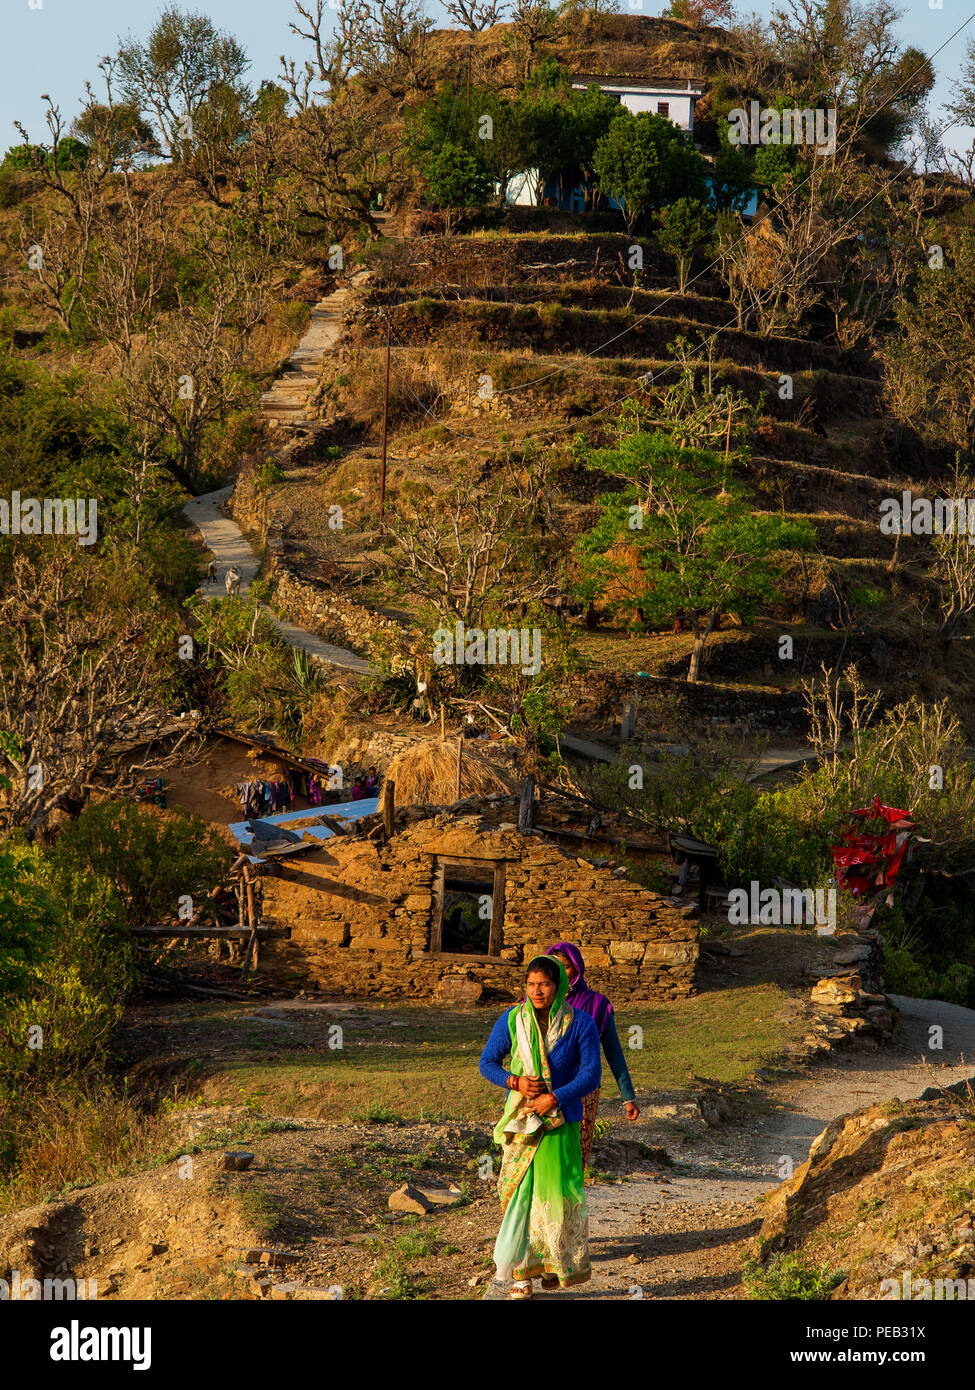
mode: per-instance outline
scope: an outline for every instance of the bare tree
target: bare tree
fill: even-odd
[[[282,78],[297,109],[306,113],[316,96],[315,83],[326,85],[330,99],[337,99],[353,76],[358,78],[370,94],[381,92],[400,102],[409,95],[430,89],[433,80],[428,43],[433,21],[424,13],[423,0],[339,0],[331,35],[324,33],[326,0],[294,1],[300,19],[289,24],[293,33],[311,42],[315,55],[301,67],[282,56]]]
[[[566,22],[564,16],[550,6],[547,0],[515,0],[511,16],[512,25],[511,42],[515,55],[521,66],[523,78],[528,80],[541,55],[545,45],[555,42],[565,31]]]
[[[846,242],[838,252],[839,274],[828,282],[824,298],[833,316],[836,340],[847,351],[862,342],[874,342],[879,329],[888,321],[897,302],[902,298],[916,272],[926,263],[925,222],[930,215],[933,191],[931,181],[898,173],[890,174],[871,165],[864,173],[864,214],[856,219],[857,236]],[[880,182],[880,192],[866,193]]]
[[[525,537],[532,518],[532,501],[513,497],[504,479],[488,496],[478,490],[470,482],[458,483],[434,505],[391,513],[386,527],[398,545],[397,559],[409,581],[410,590],[431,604],[442,617],[452,616],[465,624],[476,626],[487,608],[506,602],[514,591],[522,603],[553,593],[556,588],[542,566],[528,567]]]
[[[975,476],[967,475],[956,461],[954,474],[941,503],[950,519],[947,526],[941,526],[932,540],[935,557],[933,569],[941,621],[939,631],[942,636],[952,636],[971,619],[975,611]]]
[[[718,264],[741,329],[754,329],[767,337],[797,326],[809,310],[822,301],[832,258],[858,235],[861,212],[856,200],[859,183],[856,165],[838,166],[814,152],[809,163],[799,165],[796,174],[788,177],[778,189],[774,208],[748,227],[740,217],[718,239]]]
[[[14,124],[32,155],[32,174],[53,196],[46,214],[32,201],[27,207],[19,233],[24,262],[23,279],[29,294],[50,309],[64,329],[71,330],[77,306],[85,293],[97,230],[103,214],[106,182],[112,174],[112,152],[110,140],[95,141],[85,154],[66,160],[61,146],[68,134],[59,106],[45,96],[49,143],[32,144],[25,128],[18,122]]]
[[[386,104],[350,84],[333,103],[311,103],[294,118],[293,137],[284,161],[297,180],[296,203],[299,214],[323,224],[332,235],[341,236],[346,229],[365,225],[377,236],[380,228],[372,212],[377,193],[382,193],[387,206],[404,186],[407,175],[404,151],[397,139],[391,138]]]
[[[0,801],[0,827],[6,834],[18,826],[34,833],[56,809],[80,811],[96,786],[123,785],[133,774],[122,759],[125,749],[158,732],[170,665],[160,650],[162,639],[158,613],[121,600],[113,591],[113,576],[72,541],[15,553],[0,602],[0,725],[9,736],[0,755],[12,785]]]
[[[87,314],[121,369],[130,360],[137,345],[155,324],[160,308],[161,297],[168,278],[168,258],[172,230],[167,185],[157,181],[136,188],[129,177],[120,178],[116,201],[105,209],[100,221],[96,260],[87,297]]]
[[[446,0],[445,9],[454,21],[457,28],[465,29],[472,33],[481,32],[502,21],[507,11],[507,0]]]

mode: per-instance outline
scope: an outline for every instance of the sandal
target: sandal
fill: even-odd
[[[509,1294],[509,1298],[513,1300],[524,1300],[532,1298],[533,1294],[531,1281],[517,1281],[512,1284]]]

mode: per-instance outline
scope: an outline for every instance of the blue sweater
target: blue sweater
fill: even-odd
[[[625,1101],[635,1101],[635,1093],[616,1027],[614,1016],[610,1015],[606,1023],[602,1037],[602,1046],[608,1063],[619,1088],[621,1097]]]
[[[600,1086],[601,1078],[600,1038],[595,1024],[590,1015],[575,1009],[572,1023],[549,1055],[552,1091],[566,1123],[580,1122],[582,1118],[582,1099]],[[480,1058],[479,1071],[489,1081],[505,1089],[509,1073],[502,1064],[511,1051],[509,1019],[512,1010],[507,1010],[496,1022]]]

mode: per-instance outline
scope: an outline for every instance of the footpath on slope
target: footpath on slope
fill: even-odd
[[[309,410],[310,398],[319,384],[324,356],[336,347],[341,337],[345,318],[356,287],[371,279],[371,271],[359,271],[350,276],[348,284],[322,299],[312,311],[309,327],[283,371],[260,400],[260,410],[266,422],[273,427],[285,426],[299,431],[313,420]]]
[[[259,571],[261,561],[235,522],[219,509],[234,491],[232,485],[187,501],[183,512],[199,531],[217,563],[217,578],[203,586],[200,592],[209,600],[225,593],[225,576],[230,567],[235,565],[241,576],[240,593],[245,594]],[[327,642],[314,634],[275,615],[267,606],[262,604],[261,609],[268,617],[280,635],[293,647],[304,651],[315,661],[362,676],[375,674],[375,668],[363,658],[350,650]]]
[[[272,388],[261,397],[260,409],[268,425],[299,430],[312,419],[308,412],[310,398],[319,381],[325,355],[336,347],[341,337],[344,321],[355,287],[371,278],[371,271],[357,271],[350,277],[348,285],[323,298],[313,309],[309,328]],[[188,501],[182,510],[201,533],[217,564],[216,581],[208,581],[200,592],[210,600],[224,592],[227,571],[235,565],[240,575],[240,594],[245,594],[259,571],[261,561],[234,521],[220,509],[234,492],[233,484]],[[314,661],[361,676],[377,674],[375,667],[351,650],[327,642],[314,634],[274,614],[266,605],[259,605],[279,633],[292,647],[303,651]]]
[[[929,1086],[944,1087],[975,1075],[975,1010],[940,1002],[890,995],[902,1017],[892,1046],[874,1050],[859,1044],[802,1077],[769,1087],[770,1098],[782,1107],[775,1113],[689,1135],[687,1157],[672,1153],[676,1164],[663,1175],[636,1175],[619,1184],[594,1184],[588,1187],[593,1281],[576,1289],[540,1296],[544,1298],[612,1300],[650,1298],[705,1299],[745,1297],[740,1278],[742,1261],[763,1217],[755,1198],[779,1184],[785,1158],[797,1169],[806,1159],[812,1141],[835,1118],[890,1099],[912,1100]],[[641,1125],[615,1121],[616,1135],[661,1143],[660,1133],[645,1134]],[[928,1050],[929,1029],[934,1023],[944,1028],[943,1051]],[[492,1281],[483,1296],[487,1299],[507,1299],[508,1288]]]

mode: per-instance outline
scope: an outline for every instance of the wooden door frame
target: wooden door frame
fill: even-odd
[[[458,960],[477,960],[500,959],[505,901],[505,860],[434,854],[431,914],[428,954],[434,957]],[[443,951],[442,946],[444,883],[447,876],[457,870],[482,870],[482,877],[492,879],[492,910],[487,953],[478,955]]]

